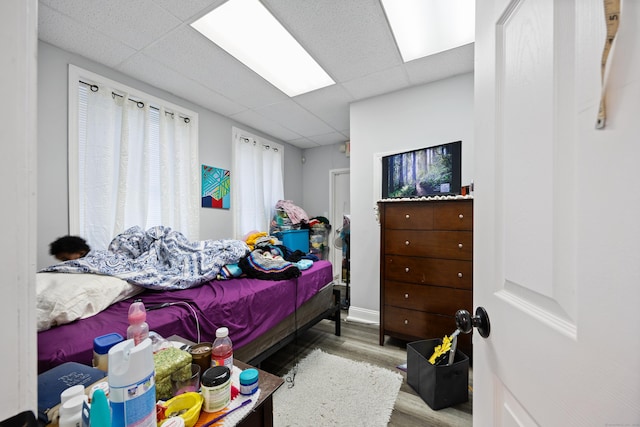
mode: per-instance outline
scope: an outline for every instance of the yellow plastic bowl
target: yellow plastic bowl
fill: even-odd
[[[164,403],[166,408],[165,413],[166,418],[157,425],[160,426],[167,420],[174,416],[179,416],[184,419],[185,427],[193,427],[197,421],[199,417],[204,398],[201,394],[194,392],[188,392],[174,397]]]

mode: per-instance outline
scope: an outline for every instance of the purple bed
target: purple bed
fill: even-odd
[[[38,373],[43,372],[65,362],[71,361],[91,365],[93,350],[93,338],[113,332],[126,336],[128,310],[131,302],[138,299],[142,300],[147,308],[164,304],[170,304],[147,311],[147,322],[151,330],[166,338],[176,334],[194,342],[213,341],[217,327],[225,326],[229,328],[236,358],[251,364],[257,364],[280,347],[293,339],[296,335],[324,318],[336,319],[336,335],[340,334],[340,304],[339,293],[333,289],[332,264],[321,260],[316,262],[298,278],[277,281],[242,278],[210,281],[201,286],[184,290],[164,291],[147,290],[135,296],[116,303],[96,315],[38,332]]]

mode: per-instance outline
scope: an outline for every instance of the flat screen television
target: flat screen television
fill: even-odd
[[[413,198],[440,195],[458,195],[461,191],[461,141],[434,146],[405,152],[382,157],[382,198]]]

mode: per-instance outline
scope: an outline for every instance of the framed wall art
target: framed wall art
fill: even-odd
[[[230,171],[206,165],[202,165],[202,202],[201,206],[204,208],[215,208],[230,209]]]

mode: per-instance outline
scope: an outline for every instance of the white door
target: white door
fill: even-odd
[[[37,82],[37,0],[11,0],[0,2],[0,79],[2,134],[0,145],[0,175],[4,184],[0,190],[0,199],[3,207],[0,211],[0,223],[5,225],[2,238],[3,244],[0,250],[0,275],[2,282],[3,307],[0,313],[0,320],[4,352],[0,366],[0,377],[7,386],[0,394],[0,420],[5,420],[23,411],[31,410],[37,417],[37,370],[36,357],[37,349],[36,326],[36,289],[35,285],[37,205]]]
[[[491,334],[485,339],[474,333],[474,368],[473,417],[475,426],[640,426],[640,193],[638,189],[640,153],[640,1],[624,0],[616,44],[610,59],[606,96],[608,116],[605,129],[595,129],[601,90],[600,64],[606,31],[603,0],[484,0],[476,2],[475,95],[474,304],[485,308],[491,320]]]
[[[331,217],[329,218],[332,227],[329,239],[329,257],[333,266],[334,281],[344,282],[342,275],[342,250],[338,248],[334,245],[335,240],[340,237],[340,231],[343,225],[343,216],[350,213],[350,169],[336,169],[330,171],[331,181]]]

